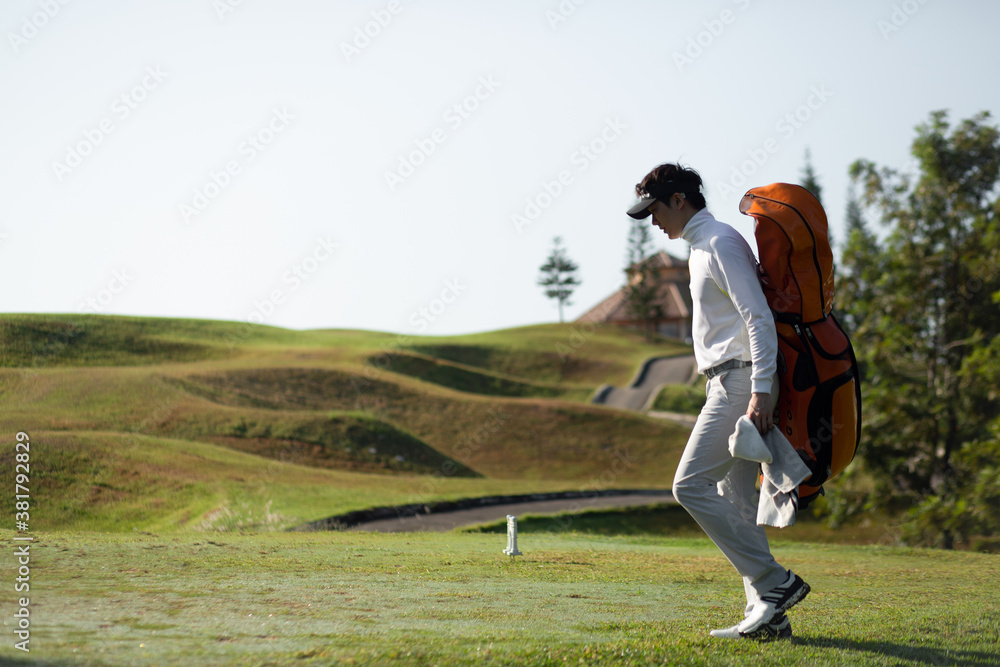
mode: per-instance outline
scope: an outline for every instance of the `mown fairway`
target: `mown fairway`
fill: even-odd
[[[502,552],[505,536],[481,534],[274,533],[250,535],[50,533],[40,536],[34,548],[32,656],[58,664],[117,665],[316,665],[320,664],[507,665],[619,664],[722,665],[1000,665],[1000,605],[994,585],[1000,578],[1000,560],[990,555],[892,548],[786,544],[777,548],[778,558],[810,580],[815,591],[789,614],[795,631],[794,641],[766,644],[712,639],[707,630],[733,623],[742,609],[742,586],[714,546],[704,540],[523,533],[520,542],[524,556],[512,562]],[[0,656],[12,661],[16,654],[9,640],[0,645]],[[7,556],[0,571],[9,582],[14,570]],[[11,588],[3,587],[3,608],[13,605]],[[9,543],[11,531],[0,534]]]

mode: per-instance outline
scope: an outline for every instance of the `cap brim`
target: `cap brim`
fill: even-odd
[[[657,199],[652,197],[648,197],[642,199],[627,211],[627,215],[635,219],[643,219],[651,215],[649,208]]]

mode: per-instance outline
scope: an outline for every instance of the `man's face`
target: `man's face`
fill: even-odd
[[[679,238],[687,220],[680,209],[684,201],[674,201],[681,199],[675,194],[666,202],[657,199],[649,208],[652,214],[652,224],[668,235],[671,240]]]

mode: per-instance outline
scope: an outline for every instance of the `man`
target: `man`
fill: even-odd
[[[744,621],[729,629],[710,631],[714,637],[766,639],[791,636],[791,626],[784,612],[805,597],[810,588],[801,578],[777,564],[770,552],[764,527],[756,525],[755,513],[749,510],[755,489],[756,473],[752,466],[734,468],[727,441],[741,415],[746,414],[762,434],[773,428],[771,389],[776,369],[777,339],[773,318],[758,281],[755,258],[748,244],[734,228],[717,220],[706,210],[701,177],[692,169],[666,163],[653,169],[635,188],[640,200],[627,214],[638,220],[652,216],[652,224],[673,239],[682,238],[690,243],[690,284],[693,303],[692,335],[698,371],[708,377],[707,400],[697,420],[678,465],[673,484],[674,498],[689,512],[742,576],[747,599]]]

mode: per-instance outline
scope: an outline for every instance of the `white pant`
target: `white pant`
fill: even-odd
[[[697,420],[678,465],[673,484],[673,496],[691,515],[719,548],[743,578],[749,608],[758,597],[786,581],[787,572],[771,555],[764,527],[756,525],[756,510],[753,505],[757,472],[755,466],[741,466],[733,482],[733,496],[722,496],[718,484],[729,472],[735,462],[728,450],[728,436],[734,432],[737,420],[746,413],[751,395],[751,366],[727,371],[711,379],[706,389],[707,400]]]

